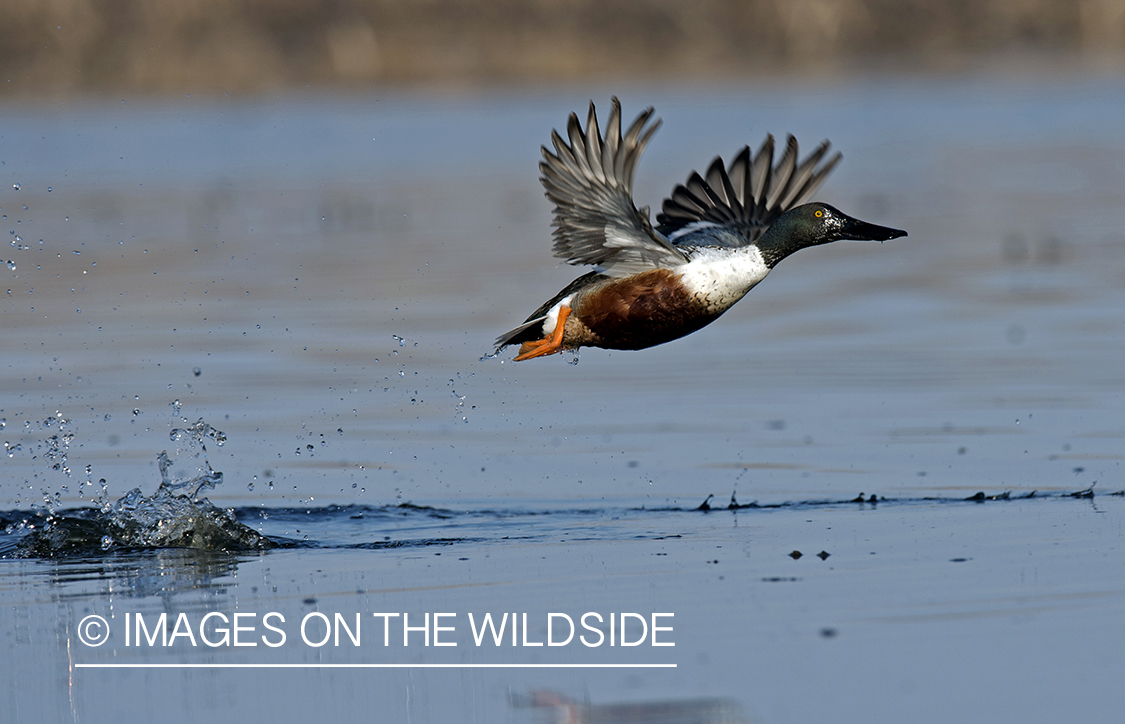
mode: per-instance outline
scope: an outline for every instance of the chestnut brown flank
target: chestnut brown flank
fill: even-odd
[[[707,313],[703,304],[688,293],[680,282],[679,275],[668,269],[659,268],[621,279],[613,279],[587,290],[574,300],[574,313],[567,326],[576,325],[573,333],[568,328],[564,347],[575,343],[612,349],[633,350],[646,348],[682,337],[701,328],[719,316]]]

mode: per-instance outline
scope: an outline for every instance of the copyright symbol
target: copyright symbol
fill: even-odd
[[[108,638],[110,632],[108,622],[102,617],[98,615],[88,615],[79,622],[77,633],[79,640],[87,646],[94,647],[102,645]]]

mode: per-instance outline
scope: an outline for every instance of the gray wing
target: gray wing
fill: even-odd
[[[544,146],[540,168],[547,197],[554,203],[554,254],[573,265],[592,264],[607,276],[622,277],[654,268],[675,266],[685,262],[687,258],[650,224],[648,207],[637,210],[632,198],[632,187],[636,166],[646,145],[660,124],[659,119],[646,128],[653,112],[652,107],[640,114],[622,137],[620,102],[614,98],[604,139],[599,129],[594,106],[591,101],[585,132],[581,128],[577,115],[570,114],[567,128],[569,143],[552,130],[553,153]]]
[[[841,158],[839,152],[822,164],[831,144],[827,140],[798,164],[798,143],[792,135],[788,136],[786,148],[777,164],[773,166],[774,140],[770,134],[755,155],[748,146],[743,148],[728,168],[724,168],[722,158],[716,156],[703,178],[694,171],[684,185],[678,185],[670,197],[663,202],[662,212],[658,216],[659,231],[672,241],[691,231],[709,226],[724,226],[745,239],[746,244],[756,241],[779,216],[789,209],[809,199]]]

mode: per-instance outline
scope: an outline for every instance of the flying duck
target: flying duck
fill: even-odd
[[[745,146],[728,166],[717,156],[702,177],[696,171],[665,200],[654,229],[648,207],[636,208],[632,195],[634,174],[641,155],[660,124],[651,107],[642,112],[623,134],[619,99],[613,97],[606,132],[601,134],[592,101],[584,132],[575,113],[570,113],[566,140],[552,130],[553,151],[542,147],[541,181],[554,208],[553,254],[574,265],[592,265],[595,270],[579,277],[532,313],[525,322],[496,339],[496,353],[511,344],[521,344],[516,362],[588,346],[635,351],[683,337],[714,321],[762,280],[783,259],[800,249],[845,239],[883,241],[905,236],[908,232],[860,221],[823,202],[806,203],[841,158],[839,152],[825,161],[830,144],[826,141],[798,163],[798,142],[790,135],[779,161],[773,165],[774,139],[769,135],[755,154]]]

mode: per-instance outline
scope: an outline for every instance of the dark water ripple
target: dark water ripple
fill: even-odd
[[[165,522],[168,528],[187,529],[190,533],[160,545],[147,540],[130,540],[112,516],[94,508],[74,508],[50,513],[18,510],[0,511],[0,558],[91,559],[144,550],[191,550],[222,553],[256,553],[274,549],[400,549],[543,540],[565,534],[572,540],[610,541],[638,537],[632,529],[627,534],[610,523],[625,519],[636,521],[649,517],[655,523],[674,515],[830,510],[861,507],[869,510],[918,506],[996,504],[1035,501],[1062,503],[1075,500],[1094,500],[1094,486],[1070,492],[991,493],[979,492],[969,497],[889,497],[862,493],[851,499],[800,500],[777,503],[739,503],[733,494],[727,504],[716,504],[712,495],[696,506],[541,509],[493,508],[458,510],[405,503],[390,505],[331,505],[319,507],[240,507],[221,512],[235,523],[216,535],[191,534],[200,517]],[[668,535],[655,531],[639,537],[658,539]],[[1099,494],[1125,498],[1125,490]]]

